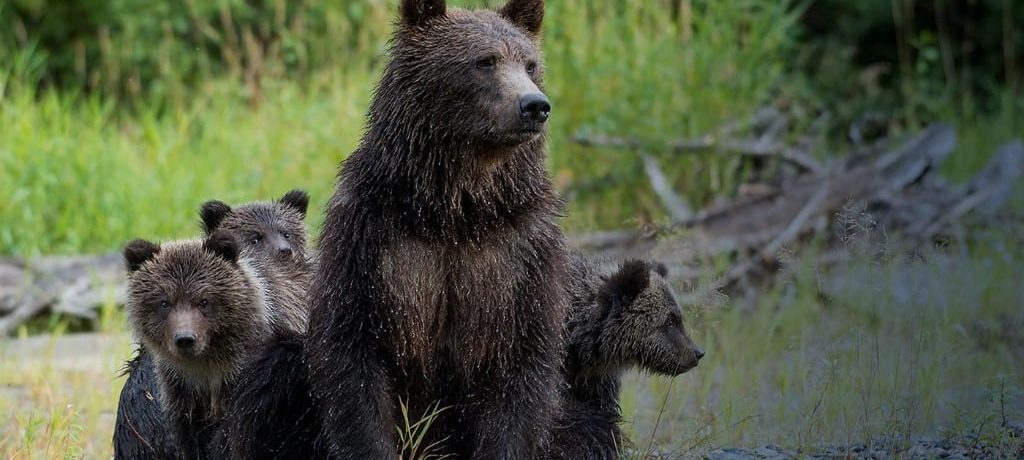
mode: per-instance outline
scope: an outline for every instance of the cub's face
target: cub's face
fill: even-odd
[[[617,273],[608,280],[603,288],[599,301],[608,311],[601,342],[608,347],[606,352],[615,358],[622,367],[638,366],[654,373],[673,376],[687,372],[697,366],[704,353],[687,334],[681,312],[672,289],[667,280],[665,266],[642,261],[631,261],[624,264]]]
[[[238,243],[243,257],[263,260],[273,263],[285,263],[304,260],[307,256],[307,231],[303,221],[308,205],[308,196],[302,190],[293,190],[277,201],[252,203],[233,208],[220,201],[210,201],[202,205],[200,213],[204,228],[208,234],[218,229],[226,231],[233,235]]]
[[[225,233],[218,232],[206,241],[188,241],[159,245],[139,240],[130,243],[125,249],[125,257],[129,270],[127,313],[134,333],[147,348],[163,358],[187,367],[215,366],[220,362],[231,362],[239,344],[244,344],[258,330],[263,314],[255,294],[256,290],[237,264],[238,251],[233,238]]]
[[[636,356],[641,366],[656,373],[668,375],[677,375],[688,371],[697,366],[704,353],[687,334],[680,309],[670,285],[662,275],[656,272],[651,272],[651,281],[649,286],[640,294],[627,314],[635,324],[636,336],[640,337]]]
[[[540,138],[545,131],[552,106],[542,90],[543,68],[537,42],[544,5],[538,1],[514,1],[499,11],[480,10],[476,11],[455,10],[447,11],[444,2],[406,0],[403,4],[403,21],[397,36],[385,82],[397,91],[411,92],[411,107],[432,122],[438,122],[437,129],[442,129],[457,142],[496,147],[512,147]]]

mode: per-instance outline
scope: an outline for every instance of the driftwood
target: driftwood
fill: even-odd
[[[0,336],[6,335],[26,321],[46,311],[95,320],[99,306],[106,304],[122,304],[124,297],[124,275],[123,262],[118,254],[107,255],[64,257],[52,256],[26,259],[14,258],[0,259]]]
[[[842,241],[865,227],[880,227],[909,241],[928,242],[955,232],[959,220],[971,211],[982,217],[993,217],[1008,199],[1013,186],[1024,171],[1024,145],[1017,141],[1005,144],[970,182],[957,186],[949,185],[935,173],[957,144],[953,129],[938,123],[900,142],[882,140],[845,156],[835,155],[830,163],[820,164],[802,148],[784,146],[773,138],[786,125],[777,111],[764,109],[747,122],[730,124],[699,140],[681,140],[670,143],[667,149],[678,152],[707,149],[751,156],[772,156],[797,166],[797,173],[759,194],[695,212],[674,188],[657,160],[647,153],[658,147],[637,139],[577,136],[579,143],[638,150],[651,186],[673,222],[663,226],[592,233],[570,237],[570,244],[577,249],[614,259],[653,255],[670,265],[678,279],[705,286],[688,300],[700,298],[724,288],[750,285],[748,277],[776,264],[781,254],[813,233]],[[117,253],[97,256],[0,259],[0,337],[7,334],[32,317],[48,312],[95,319],[99,305],[123,303],[125,278],[121,260]],[[843,250],[824,251],[817,263],[828,264],[844,261]],[[725,255],[732,264],[713,271],[707,267]],[[752,138],[733,139],[737,132],[750,128],[757,132]]]
[[[762,267],[775,265],[784,249],[798,243],[811,233],[832,237],[829,231],[838,229],[838,237],[868,223],[858,221],[858,213],[868,216],[871,225],[911,242],[931,242],[954,230],[959,219],[971,211],[991,218],[1007,200],[1016,181],[1024,171],[1024,146],[1017,140],[1001,147],[983,170],[964,186],[950,186],[936,172],[956,146],[956,135],[950,127],[938,123],[900,142],[883,140],[845,156],[833,155],[834,161],[821,165],[799,148],[786,147],[763,135],[756,139],[729,139],[717,134],[692,140],[679,140],[660,145],[630,138],[599,136],[577,136],[576,141],[583,145],[630,149],[645,152],[655,149],[679,152],[701,149],[751,156],[771,156],[798,166],[799,172],[780,183],[760,189],[769,191],[696,212],[680,212],[676,195],[659,167],[644,154],[651,186],[674,221],[661,227],[596,233],[573,237],[570,242],[579,249],[612,258],[655,256],[678,268],[676,275],[694,283],[700,277],[716,276],[705,289],[717,290],[733,286]],[[704,267],[723,255],[734,261],[725,269],[712,274]]]

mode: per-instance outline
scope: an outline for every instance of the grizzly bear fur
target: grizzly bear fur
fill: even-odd
[[[345,162],[327,212],[311,294],[310,326],[306,349],[312,392],[318,405],[327,446],[336,458],[395,459],[399,400],[407,402],[414,420],[435,403],[448,408],[434,422],[423,445],[443,441],[443,450],[457,458],[518,459],[532,457],[557,409],[559,370],[563,352],[561,333],[566,301],[565,280],[568,262],[563,235],[556,224],[561,206],[545,169],[547,103],[541,91],[542,72],[538,47],[543,1],[513,0],[499,11],[448,11],[443,0],[404,0],[388,63],[372,100],[366,133],[359,147]]]
[[[248,259],[266,286],[266,296],[273,330],[281,332],[305,332],[308,315],[308,292],[311,274],[311,266],[307,245],[307,232],[304,221],[309,201],[308,195],[303,190],[295,189],[287,193],[278,200],[248,203],[234,208],[220,201],[208,201],[201,206],[200,215],[204,230],[207,235],[218,229],[226,231],[235,236],[241,250],[241,256]]]
[[[166,423],[180,457],[195,458],[203,456],[219,421],[225,413],[231,390],[239,372],[249,359],[251,349],[270,334],[262,286],[253,271],[239,255],[239,249],[232,234],[217,231],[204,240],[190,240],[157,245],[140,239],[129,243],[124,252],[129,274],[126,308],[133,333],[153,360],[153,368]]]
[[[142,458],[168,460],[176,458],[176,448],[167,431],[164,413],[159,401],[160,395],[153,358],[140,346],[135,357],[125,364],[122,375],[127,375],[127,380],[121,392],[119,399],[113,438],[114,459],[138,459]]]
[[[327,458],[327,454],[317,440],[319,433],[319,415],[310,392],[304,351],[304,337],[297,334],[281,334],[268,342],[255,360],[243,371],[233,394],[228,413],[212,446],[213,458],[231,458],[248,460],[293,458],[298,459]]]
[[[296,189],[288,192],[277,201],[253,202],[233,208],[219,201],[210,201],[202,205],[200,212],[202,226],[207,236],[219,228],[232,234],[240,246],[240,257],[246,259],[262,281],[271,324],[281,333],[305,330],[308,307],[308,288],[311,275],[311,266],[307,242],[307,230],[303,222],[308,207],[309,197],[304,191]],[[127,379],[121,393],[117,411],[113,440],[115,459],[150,458],[170,459],[176,456],[165,422],[151,354],[139,347],[138,353],[126,366]],[[285,313],[275,315],[275,311]]]
[[[618,400],[621,375],[628,369],[636,367],[656,374],[672,376],[681,374],[695,367],[704,354],[687,335],[676,299],[666,278],[668,270],[659,262],[632,260],[622,263],[616,271],[609,273],[597,262],[574,254],[571,266],[570,311],[567,323],[568,345],[563,370],[567,385],[562,394],[564,401],[563,413],[554,426],[553,439],[545,458],[553,459],[616,459],[625,446],[619,424],[621,416]]]

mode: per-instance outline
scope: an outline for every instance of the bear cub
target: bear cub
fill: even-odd
[[[221,201],[211,200],[201,206],[200,213],[203,229],[207,235],[219,229],[227,231],[235,237],[239,245],[241,257],[250,260],[258,275],[265,281],[268,306],[273,329],[279,332],[283,331],[304,332],[308,319],[308,291],[311,273],[311,267],[304,221],[309,201],[308,193],[295,188],[276,201],[264,201],[248,203],[234,208]]]
[[[249,358],[252,348],[270,334],[267,312],[261,283],[244,259],[239,259],[239,248],[233,236],[226,231],[216,231],[204,240],[187,240],[160,245],[137,239],[125,247],[124,256],[129,273],[126,308],[131,329],[152,359],[162,407],[171,436],[181,455],[188,459],[202,456],[225,409],[231,389],[238,374]]]
[[[277,200],[248,203],[234,208],[216,200],[205,202],[199,211],[204,232],[208,235],[219,229],[232,233],[240,248],[240,258],[246,259],[261,279],[269,312],[274,312],[274,307],[283,314],[268,314],[271,324],[279,327],[278,333],[287,334],[304,330],[308,308],[305,301],[308,289],[311,266],[307,242],[307,230],[303,222],[309,200],[307,193],[296,188]],[[125,365],[123,374],[128,376],[120,395],[113,439],[115,459],[149,458],[170,459],[176,456],[174,445],[167,432],[152,355],[140,346],[137,355]],[[284,318],[275,322],[275,316]]]
[[[567,386],[563,391],[563,412],[553,431],[553,441],[546,457],[564,459],[614,459],[624,447],[624,441],[619,425],[621,413],[618,403],[621,375],[633,367],[661,375],[674,376],[684,373],[696,366],[705,353],[688,337],[675,296],[666,278],[668,269],[660,262],[641,260],[624,261],[613,273],[603,269],[601,264],[574,253],[570,273],[570,311],[566,329],[568,341],[563,371]]]

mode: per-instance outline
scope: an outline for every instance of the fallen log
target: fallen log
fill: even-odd
[[[106,254],[97,256],[75,256],[71,257],[51,256],[24,259],[18,258],[0,259],[0,336],[6,335],[28,320],[47,311],[89,319],[96,319],[98,307],[107,304],[122,305],[124,298],[124,275],[123,262],[118,254]]]
[[[825,231],[839,227],[839,240],[859,226],[880,226],[889,234],[921,243],[933,241],[945,233],[970,211],[991,215],[1005,203],[1012,187],[1024,172],[1024,146],[1018,140],[1002,146],[986,166],[968,184],[959,187],[948,185],[936,172],[956,146],[956,135],[950,127],[937,123],[890,149],[881,146],[895,143],[884,142],[838,158],[823,168],[825,175],[805,171],[759,196],[740,198],[721,206],[705,209],[661,227],[632,231],[622,230],[575,237],[572,241],[577,248],[600,255],[617,258],[655,256],[680,269],[676,273],[692,283],[714,271],[715,277],[704,289],[713,290],[728,288],[763,268],[775,265],[783,249],[796,244],[813,234],[835,239]],[[710,264],[724,255],[733,262],[723,269],[709,269]],[[696,297],[706,296],[708,292],[697,292]],[[664,189],[658,195],[668,195]]]

